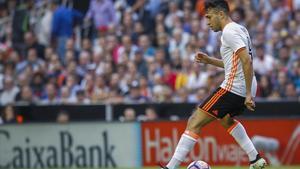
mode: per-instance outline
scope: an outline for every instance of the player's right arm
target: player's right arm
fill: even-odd
[[[206,54],[202,52],[198,52],[195,56],[195,62],[200,63],[209,64],[219,67],[224,68],[224,64],[222,60],[220,59],[215,58],[211,57],[210,57]]]

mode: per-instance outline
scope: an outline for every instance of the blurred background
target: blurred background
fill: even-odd
[[[159,161],[166,162],[171,156],[179,137],[184,129],[186,120],[196,106],[224,80],[223,70],[210,65],[193,63],[194,54],[200,50],[211,56],[219,58],[220,34],[210,31],[204,17],[204,0],[0,0],[0,125],[0,168],[68,167],[130,167],[153,166]],[[227,0],[230,6],[231,16],[234,21],[247,27],[252,39],[255,56],[253,61],[255,73],[258,80],[257,107],[255,112],[245,112],[241,117],[258,149],[264,153],[271,165],[300,165],[299,147],[300,138],[300,0]],[[213,123],[204,133],[199,142],[199,146],[187,159],[185,165],[192,160],[203,159],[214,165],[247,165],[247,158],[234,142],[217,123]]]

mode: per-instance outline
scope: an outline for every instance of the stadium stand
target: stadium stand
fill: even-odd
[[[196,51],[201,50],[215,57],[220,57],[218,49],[220,43],[216,40],[220,35],[209,30],[203,15],[203,0],[176,0],[172,1],[164,0],[91,0],[87,1],[71,0],[9,0],[0,0],[0,105],[13,104],[61,105],[119,103],[196,103],[221,82],[224,76],[222,70],[208,65],[196,65],[193,61],[193,56]],[[300,90],[300,0],[267,0],[263,1],[253,0],[229,0],[232,18],[237,22],[246,25],[252,37],[256,55],[253,61],[258,83],[257,100],[288,100],[295,101],[299,100]]]

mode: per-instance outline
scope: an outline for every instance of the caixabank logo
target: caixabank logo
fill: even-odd
[[[13,126],[0,126],[0,168],[6,169],[25,168],[99,168],[133,167],[137,165],[136,160],[138,158],[136,154],[137,150],[137,130],[134,130],[136,125],[132,124],[87,124],[57,125],[49,124]]]
[[[59,131],[57,137],[59,145],[49,145],[39,146],[31,144],[33,138],[25,137],[24,140],[19,140],[24,144],[15,145],[7,147],[10,155],[11,153],[11,158],[5,164],[0,164],[0,168],[6,169],[11,168],[51,168],[64,167],[62,168],[71,167],[82,168],[87,167],[91,168],[110,167],[117,167],[115,156],[116,145],[111,145],[109,139],[107,131],[103,131],[103,132],[99,134],[99,144],[91,145],[74,144],[74,138],[70,132],[66,131]],[[11,136],[9,132],[4,130],[0,130],[1,146],[5,145],[6,143],[11,141]]]

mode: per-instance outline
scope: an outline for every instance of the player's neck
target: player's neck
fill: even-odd
[[[232,22],[233,22],[231,18],[229,16],[228,18],[223,20],[221,23],[222,30],[223,32],[223,30],[227,24],[231,23]]]

